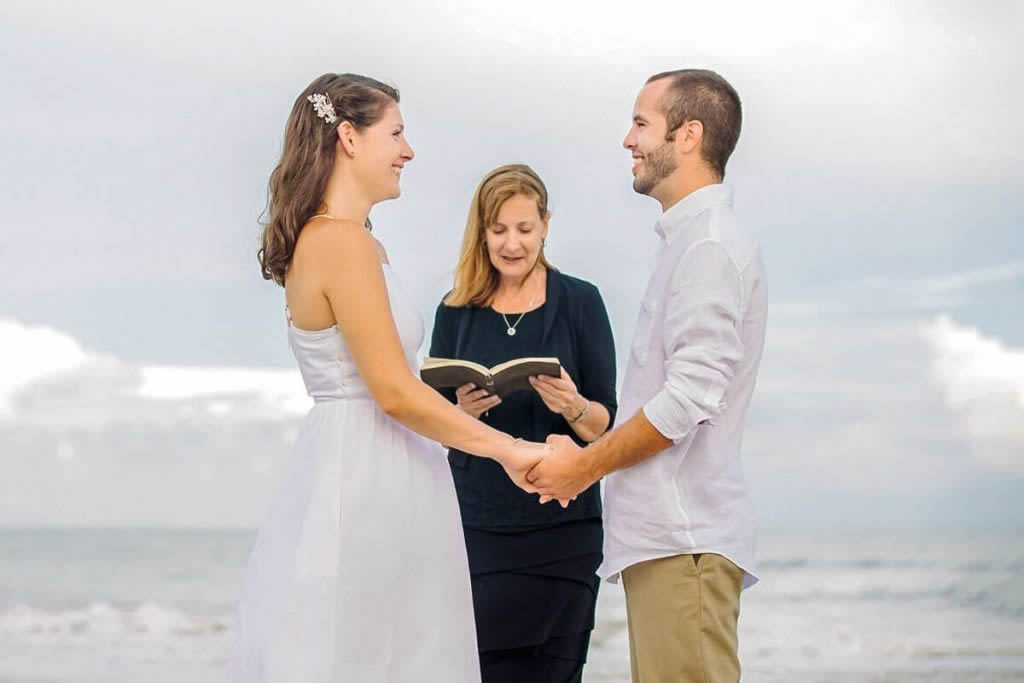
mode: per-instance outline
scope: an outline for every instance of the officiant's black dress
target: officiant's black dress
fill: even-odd
[[[602,559],[601,503],[598,484],[591,486],[564,510],[555,502],[540,506],[537,494],[527,494],[512,483],[498,463],[453,449],[448,451],[461,511],[470,568],[483,683],[567,683],[581,680],[594,618],[599,581],[595,573]],[[596,288],[589,283],[549,269],[545,304],[523,316],[510,337],[503,317],[491,308],[438,306],[430,351],[430,356],[469,360],[488,366],[521,357],[557,357],[585,398],[605,405],[613,423],[616,409],[614,344],[605,306]],[[480,419],[510,435],[541,443],[551,434],[567,434],[583,445],[564,418],[549,410],[534,390],[512,393]],[[505,314],[511,324],[520,316]],[[453,390],[445,394],[454,402]]]

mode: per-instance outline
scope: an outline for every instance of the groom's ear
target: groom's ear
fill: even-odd
[[[676,151],[688,156],[695,152],[699,153],[701,146],[704,132],[703,123],[699,120],[688,120],[681,125],[675,134],[675,143]]]

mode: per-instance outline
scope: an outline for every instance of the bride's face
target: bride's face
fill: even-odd
[[[404,134],[404,121],[397,104],[391,103],[379,121],[357,134],[358,140],[352,159],[354,173],[374,202],[397,198],[401,194],[400,185],[401,173],[405,164],[413,159],[414,153]]]

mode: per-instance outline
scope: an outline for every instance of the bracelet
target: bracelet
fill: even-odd
[[[589,407],[590,401],[584,398],[585,403],[584,407],[580,413],[574,418],[568,420],[569,424],[573,424],[577,422],[583,418],[587,414]]]

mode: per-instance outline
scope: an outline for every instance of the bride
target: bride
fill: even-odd
[[[438,442],[500,463],[514,482],[526,489],[525,473],[547,453],[544,446],[517,441],[469,416],[415,377],[416,354],[423,337],[423,321],[397,285],[384,251],[365,226],[373,204],[398,197],[401,171],[414,155],[405,137],[397,90],[373,79],[353,74],[326,74],[313,81],[298,97],[288,119],[282,156],[269,181],[269,214],[259,256],[264,277],[284,286],[288,310],[289,340],[308,392],[315,400],[295,443],[291,465],[258,536],[247,567],[229,673],[234,683],[479,682],[479,672],[468,568],[456,496],[446,456]]]

